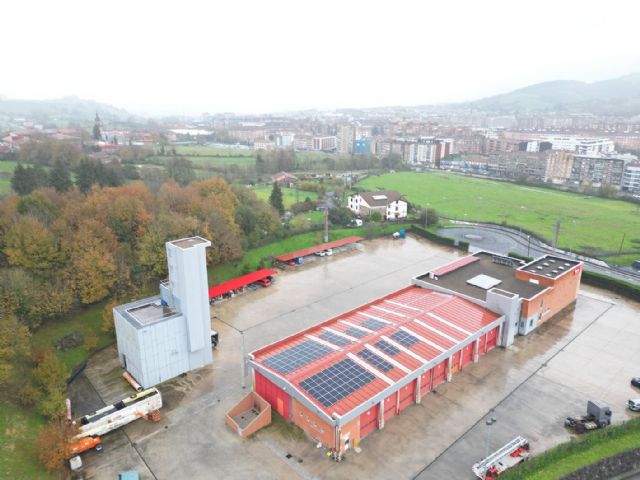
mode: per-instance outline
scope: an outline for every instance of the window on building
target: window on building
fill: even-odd
[[[544,300],[543,298],[540,302],[540,307],[543,307],[544,305]]]
[[[533,319],[531,319],[529,323],[529,327],[533,327]]]

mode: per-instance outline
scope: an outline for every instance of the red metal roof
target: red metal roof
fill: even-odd
[[[457,351],[465,340],[500,317],[496,313],[458,297],[415,286],[410,286],[305,330],[253,352],[252,360],[260,368],[264,368],[290,384],[293,395],[302,395],[329,415],[333,413],[343,415],[370,399],[390,386],[385,377],[394,384],[429,361],[445,353]],[[384,372],[378,369],[375,379],[349,395],[326,407],[301,387],[301,382],[347,358],[351,359],[361,366],[377,369],[356,355],[365,348],[392,364],[396,363],[391,370]],[[282,373],[270,367],[266,360],[307,340],[311,340],[331,347],[331,351],[287,373]],[[391,337],[400,330],[417,337],[418,341],[413,346],[405,346]],[[336,345],[320,337],[326,332],[351,341],[346,345]],[[389,355],[375,345],[382,339],[400,351],[394,355]],[[361,325],[368,320],[375,320],[386,324],[377,330]],[[355,336],[355,332],[360,332],[361,336]]]
[[[478,261],[480,257],[472,256],[468,256],[459,259],[455,261],[432,270],[431,274],[432,273],[436,276],[440,276],[455,270],[471,263]]]
[[[215,298],[231,291],[250,284],[267,277],[275,275],[279,272],[271,269],[262,269],[257,271],[247,274],[217,285],[215,285],[209,288],[209,298]]]
[[[281,262],[286,262],[298,258],[313,254],[320,251],[331,248],[335,248],[349,244],[359,242],[363,240],[363,237],[353,236],[338,240],[332,241],[290,253],[285,254],[275,257],[275,259]]]

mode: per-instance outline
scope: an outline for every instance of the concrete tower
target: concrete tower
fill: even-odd
[[[208,364],[213,360],[210,339],[211,331],[207,289],[206,248],[212,244],[199,236],[171,241],[166,244],[169,279],[160,284],[160,295],[115,307],[113,312],[120,363],[145,389],[183,373]]]

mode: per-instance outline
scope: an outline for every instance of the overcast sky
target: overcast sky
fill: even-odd
[[[512,90],[528,84],[555,79],[600,80],[640,71],[640,1],[577,1],[419,1],[295,0],[123,1],[17,0],[3,3],[0,13],[1,25],[0,95],[11,98],[53,98],[70,95],[94,99],[145,114],[221,112],[256,113],[312,108],[323,109],[393,105],[413,105],[468,100]]]

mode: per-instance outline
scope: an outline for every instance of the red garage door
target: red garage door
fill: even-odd
[[[462,365],[463,367],[472,362],[473,360],[473,356],[474,346],[475,342],[472,342],[472,343],[464,347],[462,351]]]
[[[379,406],[377,403],[375,406],[360,415],[360,439],[364,438],[365,436],[376,428],[378,424],[378,416]]]
[[[487,333],[487,346],[486,350],[488,351],[495,347],[497,344],[497,339],[499,327],[497,327]]]
[[[273,410],[275,411],[284,418],[288,420],[290,419],[290,414],[291,400],[289,395],[258,372],[256,370],[255,375],[255,391],[268,402],[269,402]]]
[[[480,355],[483,355],[485,353],[486,335],[486,334],[482,336],[477,340],[478,342],[478,351]]]
[[[420,391],[421,395],[424,395],[430,391],[431,383],[431,378],[432,370],[429,370],[421,375],[420,382]]]
[[[457,351],[452,355],[451,360],[451,370],[452,374],[457,372],[460,368],[461,351]]]
[[[399,410],[401,411],[407,407],[415,402],[415,382],[414,380],[400,389],[400,403]]]
[[[395,392],[385,399],[384,404],[384,419],[386,420],[392,417],[396,414],[396,407],[397,395]]]
[[[437,385],[446,381],[446,365],[447,361],[446,360],[433,367],[432,371],[433,379],[433,385],[434,389]]]

